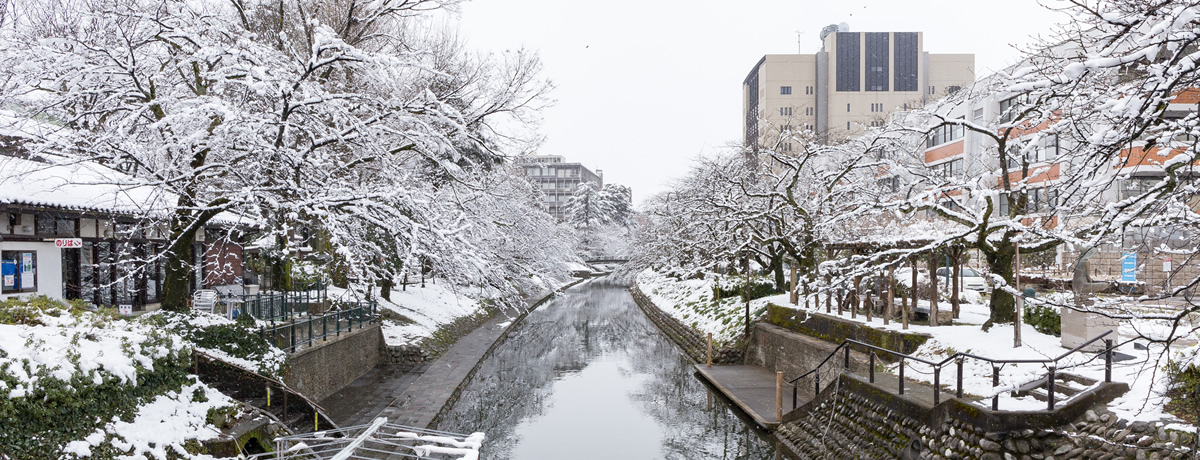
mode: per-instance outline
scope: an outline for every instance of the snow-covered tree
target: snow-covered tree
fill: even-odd
[[[463,53],[456,43],[431,36],[418,19],[425,10],[456,5],[456,0],[385,0],[370,2],[286,2],[279,0],[212,2],[137,0],[59,2],[48,0],[21,3],[4,24],[1,56],[4,105],[62,127],[33,147],[40,156],[59,162],[94,161],[132,176],[128,189],[149,189],[175,198],[168,209],[147,210],[147,216],[161,221],[168,233],[163,307],[185,308],[190,247],[205,224],[222,212],[242,216],[275,240],[283,254],[310,242],[297,239],[301,228],[318,229],[331,250],[357,279],[370,280],[377,274],[369,266],[381,257],[454,259],[459,270],[488,271],[486,255],[463,249],[469,212],[445,195],[473,180],[469,170],[499,161],[494,148],[506,139],[491,128],[502,118],[530,122],[548,85],[538,78],[537,56],[521,51],[491,57]],[[380,248],[383,240],[395,250]]]

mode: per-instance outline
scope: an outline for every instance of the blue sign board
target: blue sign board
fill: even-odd
[[[1136,282],[1136,276],[1137,262],[1136,253],[1122,253],[1122,273],[1121,282]]]

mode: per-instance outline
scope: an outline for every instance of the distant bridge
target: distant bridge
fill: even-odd
[[[594,259],[584,260],[589,264],[622,264],[627,263],[630,259],[623,259],[612,258],[608,259]]]

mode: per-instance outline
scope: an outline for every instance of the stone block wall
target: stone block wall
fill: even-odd
[[[1090,410],[1073,422],[1038,429],[1028,428],[1006,430],[985,428],[971,419],[986,412],[965,404],[944,403],[935,410],[920,407],[904,399],[879,391],[856,377],[844,376],[811,402],[786,416],[775,435],[797,458],[822,458],[868,459],[883,458],[916,459],[982,459],[986,460],[1033,459],[1177,459],[1190,458],[1194,437],[1190,433],[1165,429],[1163,424],[1142,422],[1129,423],[1110,414],[1100,414]]]
[[[372,324],[349,333],[343,333],[339,339],[326,342],[317,342],[311,347],[292,355],[289,359],[288,370],[283,382],[294,390],[315,401],[322,400],[350,383],[387,359],[387,352],[380,326],[376,324]]]
[[[631,286],[630,291],[637,305],[657,327],[681,348],[683,352],[695,362],[700,363],[707,362],[707,337],[659,309],[640,290],[635,283]],[[743,359],[743,350],[734,348],[713,348],[713,363],[741,363]]]

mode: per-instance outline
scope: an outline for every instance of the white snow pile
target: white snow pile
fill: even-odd
[[[458,318],[484,313],[483,303],[498,303],[498,291],[486,288],[457,286],[442,279],[427,279],[423,288],[419,283],[408,285],[406,289],[398,286],[392,289],[389,302],[381,297],[377,288],[374,297],[380,308],[388,310],[414,321],[410,323],[401,323],[391,320],[385,320],[381,326],[387,346],[414,345],[424,339],[432,336],[441,325],[450,323]],[[330,286],[328,295],[335,300],[349,300],[354,298],[354,292]]]
[[[174,353],[184,353],[181,340],[177,337],[135,322],[112,320],[90,312],[72,312],[52,306],[48,308],[32,309],[32,317],[23,324],[0,324],[0,395],[9,398],[21,398],[41,388],[48,378],[67,383],[78,377],[97,386],[107,380],[115,380],[128,385],[136,385],[139,368],[153,370],[154,361]]]
[[[728,342],[739,336],[744,330],[745,303],[740,296],[715,301],[713,291],[716,275],[706,274],[705,279],[678,279],[661,273],[652,269],[647,269],[638,274],[635,279],[639,288],[657,307],[686,325],[702,333],[712,333],[714,342]],[[779,303],[787,300],[787,294],[750,300],[751,318],[761,317],[769,302]],[[734,278],[721,280],[721,286],[727,289],[744,283],[744,279]]]
[[[126,320],[99,312],[67,307],[46,297],[0,300],[0,420],[0,458],[22,458],[56,452],[65,458],[98,456],[134,459],[212,458],[188,454],[184,447],[190,440],[205,440],[217,435],[217,430],[207,423],[208,410],[235,406],[228,397],[187,375],[191,344],[184,337],[154,321]],[[208,319],[199,316],[195,321],[202,324]]]
[[[210,410],[227,408],[236,404],[231,398],[197,380],[193,384],[157,397],[139,408],[132,421],[128,422],[115,418],[103,427],[97,429],[82,440],[72,441],[63,449],[63,453],[83,457],[91,457],[93,449],[106,443],[127,454],[117,457],[123,459],[150,459],[187,458],[197,460],[205,460],[215,458],[204,454],[194,455],[185,451],[184,444],[191,440],[201,441],[218,437],[221,433],[206,420]]]

